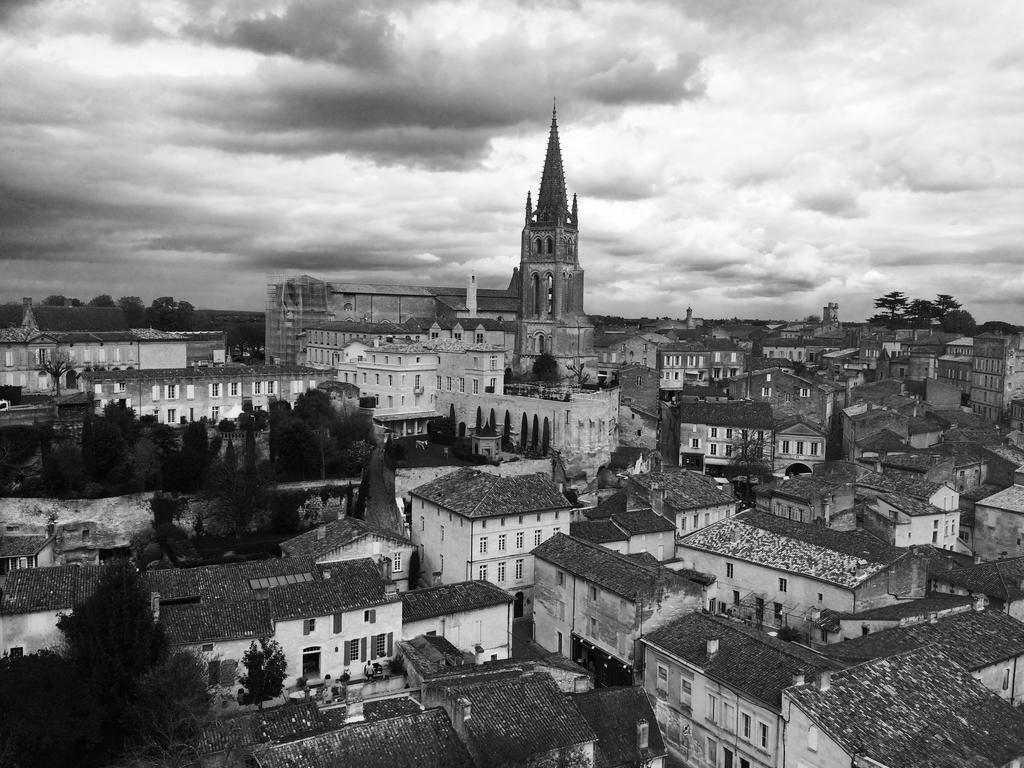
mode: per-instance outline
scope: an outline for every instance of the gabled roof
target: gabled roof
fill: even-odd
[[[558,532],[533,550],[534,556],[553,564],[576,576],[632,601],[652,598],[666,590],[681,589],[690,581],[686,577],[664,567],[646,564],[618,553],[594,543],[563,534]]]
[[[928,621],[890,628],[839,643],[826,646],[822,652],[832,657],[854,663],[899,653],[932,644],[969,671],[978,669],[1024,655],[1024,624],[1002,612],[969,610],[938,618],[933,624]]]
[[[820,437],[825,437],[825,432],[822,427],[810,421],[802,416],[795,416],[781,421],[777,424],[775,429],[777,437],[784,437],[790,435],[810,435]]]
[[[992,562],[982,563],[962,568],[947,569],[939,568],[930,568],[929,575],[931,579],[961,587],[973,594],[980,593],[1002,601],[1024,599],[1024,556]]]
[[[349,724],[337,730],[255,750],[252,756],[258,768],[360,768],[474,768],[473,761],[444,712],[438,708],[419,713]]]
[[[467,517],[481,518],[558,509],[568,509],[571,505],[551,479],[540,474],[516,476],[499,476],[469,468],[462,468],[451,473],[413,489],[412,495],[431,501],[439,506]]]
[[[859,488],[867,488],[883,492],[896,492],[905,494],[921,500],[927,501],[942,488],[944,484],[931,482],[917,475],[895,471],[882,474],[870,471],[858,473],[856,483]]]
[[[677,541],[677,548],[692,548],[715,553],[725,557],[752,562],[774,569],[801,574],[849,588],[854,588],[868,578],[887,569],[891,564],[908,555],[908,551],[884,543],[865,531],[838,531],[814,524],[806,524],[751,510],[707,526]]]
[[[433,617],[477,610],[497,605],[512,603],[514,598],[506,591],[486,580],[476,580],[452,584],[446,584],[430,588],[401,593],[403,612],[402,617],[403,623],[407,623]]]
[[[527,673],[517,677],[451,685],[444,690],[447,696],[467,699],[471,706],[471,715],[465,725],[470,748],[483,766],[524,765],[534,756],[595,741],[597,736],[571,698],[564,696],[553,679],[545,673]]]
[[[833,481],[822,476],[812,474],[792,477],[774,484],[768,491],[772,497],[782,496],[809,502],[815,499],[832,494],[837,490],[842,487],[843,483]]]
[[[15,570],[8,575],[0,600],[0,614],[14,614],[71,609],[94,593],[105,566],[67,565],[60,566]]]
[[[121,309],[116,307],[53,307],[33,304],[32,311],[40,331],[128,331],[128,324]]]
[[[691,613],[647,634],[643,641],[700,668],[706,675],[741,691],[745,694],[775,708],[780,707],[782,690],[792,685],[794,675],[841,668],[845,665],[796,644],[784,642],[736,622],[711,615]],[[710,657],[707,652],[707,640],[718,640],[718,651]]]
[[[314,701],[308,700],[293,703],[289,706],[244,713],[234,717],[216,718],[202,728],[197,741],[197,750],[200,755],[207,755],[235,748],[241,748],[270,741],[274,741],[322,731],[326,727],[319,709]]]
[[[613,522],[630,536],[641,535],[651,533],[669,532],[675,530],[674,524],[648,507],[616,513],[611,518]]]
[[[281,550],[289,557],[306,556],[319,559],[335,551],[368,537],[387,540],[401,546],[412,546],[411,541],[390,531],[372,525],[360,519],[347,516],[341,519],[324,524],[323,538],[319,538],[317,527],[280,543]]]
[[[770,403],[739,400],[738,401],[682,403],[678,405],[680,424],[703,424],[718,426],[773,430],[774,424]]]
[[[651,487],[656,486],[665,490],[665,504],[677,511],[732,504],[736,503],[735,496],[721,489],[713,479],[700,473],[680,468],[667,468],[661,471],[629,476],[629,489],[645,501],[646,505],[651,505]]]
[[[1024,486],[1018,485],[1013,485],[978,501],[977,504],[983,506],[990,507],[1013,512],[1024,513]]]
[[[170,645],[188,645],[231,640],[256,639],[274,635],[274,626],[269,603],[265,600],[219,600],[203,602],[160,605],[160,620],[166,630]]]
[[[0,535],[0,558],[9,558],[33,556],[37,554],[45,547],[47,543],[53,540],[53,536],[43,535]]]
[[[945,514],[945,511],[927,502],[906,494],[895,492],[879,494],[878,498],[886,502],[897,509],[912,517],[938,515]]]
[[[594,768],[622,768],[626,766],[639,766],[657,756],[666,755],[667,751],[650,702],[642,686],[601,688],[572,695],[571,699],[598,737],[595,752]],[[644,718],[648,724],[648,748],[642,752],[637,747],[637,721]]]
[[[360,608],[377,606],[396,601],[399,595],[387,594],[382,573],[370,558],[332,563],[323,570],[325,578],[274,586],[268,589],[272,615],[275,622],[308,617],[324,616],[339,612]]]
[[[908,450],[910,446],[901,436],[890,430],[884,428],[855,441],[857,446],[863,450],[884,451],[901,451]]]
[[[580,521],[571,523],[569,532],[571,536],[598,544],[603,544],[628,541],[629,536],[613,522],[611,517],[601,519]]]
[[[858,754],[884,765],[906,768],[999,768],[1024,755],[1024,715],[987,689],[937,649],[928,647],[873,661],[832,674],[829,688],[823,691],[810,684],[787,689],[787,694],[828,737],[838,742],[848,754]]]

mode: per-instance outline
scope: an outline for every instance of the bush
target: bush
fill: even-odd
[[[220,420],[218,424],[218,430],[223,433],[232,432],[237,431],[237,426],[235,421],[230,419],[225,419]]]

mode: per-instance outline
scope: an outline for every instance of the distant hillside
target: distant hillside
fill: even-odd
[[[195,309],[193,316],[195,330],[226,330],[229,326],[249,324],[263,326],[265,325],[265,312],[259,311],[205,309]]]

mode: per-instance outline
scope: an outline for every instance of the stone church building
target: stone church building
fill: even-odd
[[[536,208],[528,191],[520,248],[520,261],[505,289],[479,289],[475,275],[468,275],[464,288],[340,282],[307,276],[270,276],[266,304],[267,362],[297,364],[301,347],[299,337],[303,330],[328,322],[336,329],[339,322],[411,324],[418,327],[429,326],[434,318],[483,319],[515,322],[516,339],[512,363],[517,371],[530,370],[537,356],[546,351],[557,359],[564,375],[573,366],[583,366],[596,372],[596,356],[593,348],[594,326],[584,312],[584,272],[579,263],[578,203],[574,194],[570,208],[567,197],[556,116],[553,112]]]

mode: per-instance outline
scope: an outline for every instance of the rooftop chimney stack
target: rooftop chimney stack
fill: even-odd
[[[477,317],[477,285],[475,275],[471,274],[467,279],[466,304],[468,316],[472,318]]]
[[[150,597],[150,606],[154,621],[159,621],[160,615],[160,594],[157,592],[151,592]]]
[[[830,689],[831,685],[831,670],[821,670],[817,679],[817,687],[819,691],[826,691]]]
[[[636,730],[637,734],[637,747],[638,751],[642,752],[649,749],[649,724],[645,717],[637,720]]]
[[[472,711],[471,703],[469,699],[465,697],[460,697],[457,701],[457,710],[458,724],[463,725],[471,719]]]
[[[365,719],[364,715],[362,698],[357,698],[347,703],[345,720],[346,724],[350,723],[363,722]]]
[[[709,638],[706,643],[706,651],[709,658],[713,657],[718,652],[719,648],[719,640],[716,638]]]
[[[798,672],[793,674],[792,679],[792,685],[796,686],[800,686],[805,684],[805,676],[803,672]]]
[[[316,531],[316,540],[321,541],[326,538],[326,524],[322,524],[317,526]]]

